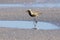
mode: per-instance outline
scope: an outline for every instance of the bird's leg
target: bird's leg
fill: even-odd
[[[37,28],[37,21],[35,21],[34,24],[34,28]]]
[[[37,29],[37,25],[38,21],[37,20],[35,16],[34,20],[33,24],[34,22],[34,28]]]

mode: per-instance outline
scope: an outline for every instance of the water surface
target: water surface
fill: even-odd
[[[0,21],[0,27],[4,27],[13,28],[21,28],[30,29],[34,27],[33,21]],[[42,29],[48,30],[53,29],[59,29],[59,27],[53,24],[45,22],[38,22],[37,24],[37,28]]]

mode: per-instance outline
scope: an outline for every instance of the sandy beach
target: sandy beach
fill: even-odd
[[[37,3],[35,2],[40,3],[60,3],[60,0],[48,0],[50,1],[46,0],[0,0],[0,4],[8,4],[12,3],[10,4],[15,3]]]
[[[38,29],[40,30],[28,29],[22,29],[10,28],[0,28],[0,40],[60,40],[60,30],[42,30]]]

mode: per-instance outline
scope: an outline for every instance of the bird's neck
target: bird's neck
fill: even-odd
[[[35,14],[32,12],[31,10],[31,14]]]

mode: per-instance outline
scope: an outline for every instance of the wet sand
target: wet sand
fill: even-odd
[[[0,40],[60,40],[60,30],[40,30],[42,29],[37,30],[31,29],[23,29],[11,28],[0,28]]]
[[[0,4],[5,4],[16,3],[37,3],[35,2],[40,3],[60,3],[60,0],[48,0],[50,1],[46,0],[0,0]]]

